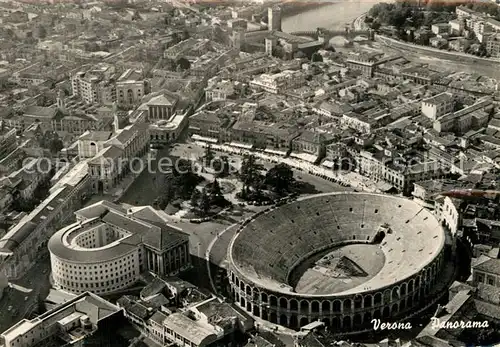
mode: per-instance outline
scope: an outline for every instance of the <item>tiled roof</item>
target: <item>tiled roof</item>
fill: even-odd
[[[474,270],[484,271],[485,272],[493,274],[500,275],[500,259],[489,259],[475,266],[474,265]]]
[[[24,114],[28,116],[34,116],[42,118],[50,118],[48,119],[55,117],[57,110],[56,108],[45,107],[39,106],[30,106],[25,109]]]

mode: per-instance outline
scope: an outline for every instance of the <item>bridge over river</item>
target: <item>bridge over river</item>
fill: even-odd
[[[295,36],[310,37],[316,40],[321,37],[325,39],[325,41],[337,36],[342,36],[348,39],[352,39],[358,36],[365,36],[369,39],[371,35],[373,35],[372,31],[368,30],[350,30],[350,28],[346,28],[345,30],[328,30],[324,28],[318,28],[314,31],[301,31],[291,32],[290,34]]]

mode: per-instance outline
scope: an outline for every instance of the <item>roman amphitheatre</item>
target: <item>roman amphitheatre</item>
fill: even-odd
[[[270,209],[242,225],[231,241],[228,251],[228,275],[233,299],[243,309],[261,319],[295,329],[319,320],[338,331],[348,334],[370,331],[373,327],[370,320],[377,318],[392,321],[402,321],[418,314],[437,302],[442,287],[438,280],[445,264],[444,258],[446,238],[444,229],[433,214],[411,200],[394,196],[365,193],[344,192],[315,195]]]

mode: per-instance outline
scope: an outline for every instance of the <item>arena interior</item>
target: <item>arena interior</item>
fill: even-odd
[[[394,196],[350,192],[317,195],[272,208],[242,225],[232,240],[228,250],[229,269],[228,273],[233,299],[245,310],[262,319],[291,328],[297,329],[319,319],[336,331],[351,334],[373,330],[372,318],[399,321],[407,319],[436,303],[437,281],[444,264],[445,232],[434,215],[411,200]]]

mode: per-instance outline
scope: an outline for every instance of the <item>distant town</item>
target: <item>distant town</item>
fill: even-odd
[[[494,2],[457,3],[400,1],[368,5],[262,2],[118,1],[82,2],[1,2],[0,12],[0,347],[104,346],[275,347],[379,346],[383,347],[496,345],[500,343],[500,46],[500,7]],[[333,23],[317,22],[290,31],[298,17],[323,12]]]

